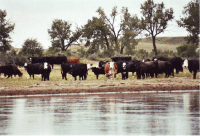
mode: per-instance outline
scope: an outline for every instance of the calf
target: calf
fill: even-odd
[[[100,67],[93,67],[91,68],[93,73],[95,74],[97,79],[98,79],[99,74],[104,74],[105,76],[105,73],[104,68]]]
[[[25,63],[24,66],[27,71],[28,75],[29,73],[30,79],[32,74],[34,80],[34,74],[41,74],[42,76],[42,82],[43,80],[45,81],[46,79],[49,80],[49,76],[51,71],[51,67],[49,66],[47,62],[43,63],[39,63],[29,64]]]
[[[8,76],[7,78],[11,77],[12,79],[12,75],[16,75],[14,76],[19,75],[17,76],[22,77],[23,73],[21,73],[21,72],[17,67],[16,65],[7,65],[5,66],[0,66],[0,74],[3,73],[4,73],[4,77],[5,76],[9,75]]]

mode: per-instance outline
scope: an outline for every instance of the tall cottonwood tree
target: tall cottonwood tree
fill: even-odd
[[[11,44],[9,43],[13,42],[11,40],[10,34],[14,29],[15,24],[13,24],[6,20],[7,13],[4,9],[4,11],[0,10],[0,51],[5,52],[11,48]]]
[[[59,48],[63,51],[66,51],[71,45],[72,44],[75,42],[77,42],[79,38],[82,34],[82,32],[80,28],[76,27],[76,30],[74,31],[72,31],[71,24],[68,22],[61,19],[55,19],[52,24],[51,29],[48,29],[48,32],[52,40],[52,47],[55,48]]]
[[[189,34],[186,39],[186,40],[188,44],[191,43],[196,45],[196,47],[198,47],[199,41],[199,4],[198,0],[194,0],[190,2],[184,7],[183,13],[184,17],[181,17],[179,21],[177,21],[178,25],[181,27],[187,28],[186,29],[189,33]]]
[[[157,49],[155,41],[157,35],[158,35],[163,32],[164,32],[167,27],[168,21],[172,20],[174,18],[173,15],[173,8],[167,9],[166,10],[163,2],[159,4],[155,4],[153,0],[148,0],[143,3],[145,4],[141,4],[141,12],[143,16],[141,19],[141,26],[140,28],[144,30],[148,33],[148,35],[152,37],[153,46],[156,57],[157,55]]]
[[[121,23],[120,21],[118,25],[116,25],[116,19],[118,15],[117,7],[114,7],[110,16],[107,16],[104,11],[100,6],[96,12],[99,14],[99,17],[93,17],[93,19],[92,20],[88,20],[88,23],[84,26],[83,31],[83,37],[87,37],[87,41],[88,41],[86,45],[89,45],[89,41],[92,41],[92,45],[95,46],[102,47],[106,50],[112,49],[121,54],[125,53],[124,52],[124,49],[129,47],[129,51],[133,49],[136,43],[133,39],[139,34],[138,29],[138,24],[137,24],[139,20],[136,15],[132,17],[128,11],[128,8],[122,8],[121,15]],[[115,27],[118,26],[120,27]]]

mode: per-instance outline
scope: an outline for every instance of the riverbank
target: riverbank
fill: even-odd
[[[74,81],[70,81],[65,83],[61,82],[41,81],[40,83],[28,85],[15,85],[3,86],[3,84],[1,84],[0,89],[0,94],[1,96],[5,95],[23,95],[44,94],[50,94],[71,93],[86,93],[107,92],[124,92],[129,91],[127,92],[136,91],[161,91],[182,90],[198,90],[200,89],[199,84],[200,86],[200,82],[199,79],[194,80],[194,79],[183,77],[176,77],[172,78],[160,78],[154,79],[136,80],[138,79],[130,80],[115,80],[117,79],[109,80],[96,80]]]

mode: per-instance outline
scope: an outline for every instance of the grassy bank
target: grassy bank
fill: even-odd
[[[3,77],[3,73],[1,76],[0,81],[0,86],[3,87],[3,86],[5,87],[11,85],[23,85],[27,86],[29,85],[40,84],[44,82],[48,82],[50,83],[52,82],[56,84],[56,83],[63,84],[67,84],[71,82],[76,82],[73,77],[69,74],[67,74],[67,76],[68,80],[62,79],[60,68],[60,65],[55,65],[54,68],[50,74],[50,81],[41,81],[41,76],[39,75],[35,75],[35,79],[33,80],[31,76],[31,80],[28,74],[24,68],[19,68],[22,73],[23,73],[23,77],[19,77],[17,76],[12,78],[8,78],[8,79]],[[99,75],[99,79],[97,80],[96,80],[96,76],[94,74],[91,70],[89,70],[87,78],[86,82],[90,83],[92,81],[96,81],[100,80],[106,81],[107,79],[105,75]],[[175,74],[175,77],[179,77],[188,78],[192,79],[193,78],[192,73],[191,74],[188,70],[184,70],[184,72],[180,72],[179,74]],[[129,81],[133,81],[137,80],[136,73],[132,77],[132,73],[129,72]],[[85,62],[93,64],[94,66],[99,62],[93,61],[82,60],[81,62],[85,63]],[[153,80],[157,80],[165,78],[165,74],[159,74],[157,79],[151,79]],[[121,77],[121,73],[117,74],[117,75],[115,80],[119,81],[122,80]],[[198,72],[197,77],[198,79],[195,80],[198,80],[199,78],[199,74],[200,75]],[[169,80],[171,79],[169,78],[168,78]],[[142,79],[141,81],[143,81]]]

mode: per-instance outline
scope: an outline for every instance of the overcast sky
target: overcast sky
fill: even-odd
[[[85,25],[89,19],[90,19],[94,16],[99,16],[95,11],[100,7],[102,7],[108,16],[111,12],[113,7],[116,6],[118,7],[118,11],[121,11],[122,7],[128,7],[129,12],[132,14],[137,14],[138,17],[141,17],[141,13],[140,6],[147,0],[0,0],[0,10],[6,10],[7,14],[6,19],[15,24],[14,32],[11,34],[12,40],[12,46],[17,48],[21,48],[25,40],[29,38],[37,39],[37,41],[44,47],[42,48],[47,48],[51,46],[51,39],[49,35],[47,30],[51,28],[52,23],[54,19],[62,19],[71,23],[73,27],[78,26]],[[165,4],[165,8],[173,8],[174,12],[175,20],[174,20],[170,22],[165,32],[157,36],[165,36],[169,37],[180,36],[187,36],[187,31],[183,28],[178,27],[176,21],[179,20],[182,15],[183,7],[187,5],[191,0],[166,0],[162,2]],[[154,0],[154,3],[161,3],[161,0]]]

